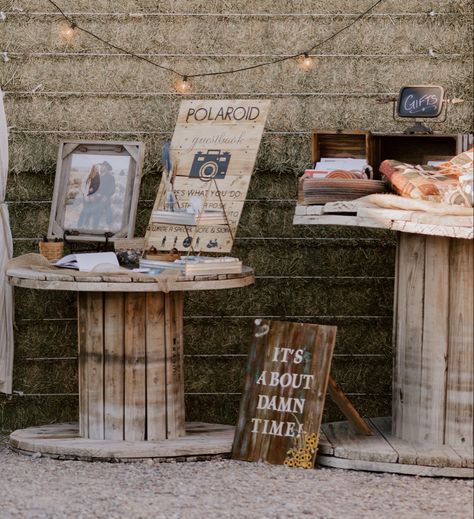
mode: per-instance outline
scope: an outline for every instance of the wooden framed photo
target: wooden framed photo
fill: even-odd
[[[91,241],[98,242],[133,237],[144,153],[144,144],[140,142],[98,141],[61,141],[59,147],[54,190],[48,233],[49,238],[66,238],[70,241]]]

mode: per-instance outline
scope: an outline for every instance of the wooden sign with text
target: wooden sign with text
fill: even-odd
[[[145,238],[146,248],[154,247],[158,250],[168,250],[175,248],[181,251],[230,252],[243,208],[269,108],[270,100],[195,100],[181,102],[176,126],[170,147],[172,162],[177,166],[173,182],[173,189],[179,208],[186,208],[191,197],[201,199],[205,210],[225,210],[225,218],[220,223],[210,223],[194,226],[172,225],[151,220]],[[153,210],[164,210],[166,182],[162,179]]]
[[[273,464],[283,464],[291,467],[312,468],[315,460],[320,428],[337,329],[331,326],[263,320],[256,320],[248,363],[245,387],[241,402],[239,417],[233,444],[232,457],[239,460],[267,462]]]
[[[416,86],[405,86],[401,88],[398,99],[397,108],[397,112],[400,117],[419,118],[434,118],[439,116],[443,107],[444,90],[441,86],[427,85],[420,85]]]

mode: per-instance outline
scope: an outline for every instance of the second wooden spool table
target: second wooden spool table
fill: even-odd
[[[473,421],[474,399],[474,298],[473,275],[474,270],[473,223],[472,216],[436,216],[420,211],[393,210],[367,206],[356,201],[328,203],[324,206],[297,206],[293,223],[311,225],[343,225],[398,230],[397,260],[395,269],[393,393],[391,417],[372,418],[368,420],[374,434],[370,436],[358,435],[349,422],[323,424],[318,461],[332,467],[433,476],[474,477],[473,447],[474,443]]]
[[[13,261],[7,270],[10,283],[15,286],[35,289],[76,291],[78,296],[79,390],[79,429],[73,424],[57,424],[14,431],[10,437],[11,445],[18,450],[79,459],[132,459],[150,457],[206,456],[230,452],[233,435],[233,426],[193,423],[185,424],[183,358],[183,296],[185,291],[228,289],[247,286],[254,282],[253,271],[245,266],[243,273],[189,278],[168,274],[154,278],[130,274],[72,273],[49,267],[39,255],[30,255]]]

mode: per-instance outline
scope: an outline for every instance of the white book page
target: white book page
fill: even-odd
[[[116,256],[114,252],[102,252],[98,253],[93,253],[71,254],[63,257],[54,264],[59,267],[64,267],[77,269],[84,272],[89,272],[93,270],[107,272],[114,271],[119,269],[119,264]]]

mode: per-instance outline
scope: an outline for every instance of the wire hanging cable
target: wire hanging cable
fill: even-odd
[[[64,12],[53,0],[48,0],[60,13],[67,22],[72,29],[77,29],[87,34],[108,46],[123,53],[127,54],[141,60],[146,62],[156,67],[176,74],[182,76],[184,75],[172,68],[161,65],[150,59],[142,55],[139,55],[133,52],[116,45],[104,39],[92,32],[80,26],[76,23],[67,15]]]
[[[185,82],[192,78],[233,74],[236,73],[268,66],[297,58],[303,55],[306,55],[333,39],[359,21],[385,0],[378,0],[349,23],[323,40],[316,43],[308,49],[300,52],[272,60],[244,67],[213,72],[207,72],[191,74],[183,73],[173,68],[162,65],[143,56],[118,46],[98,36],[89,30],[80,26],[59,7],[54,0],[47,1],[54,6],[68,23],[72,29],[77,29],[87,34],[101,42],[119,51],[139,59],[161,69],[169,71],[182,77]]]

